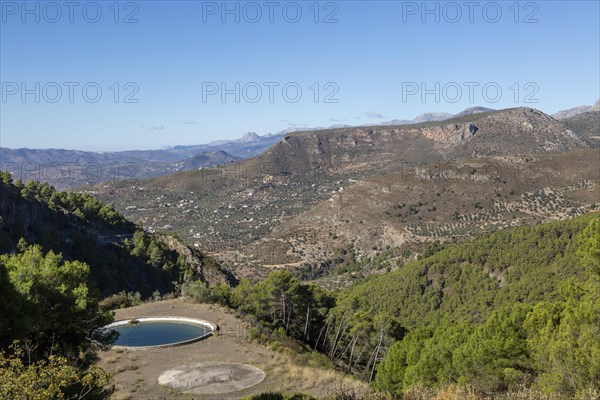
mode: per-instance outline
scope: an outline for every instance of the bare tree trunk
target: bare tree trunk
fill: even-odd
[[[366,348],[368,344],[369,343],[365,343],[362,347],[360,352],[356,358],[355,363],[355,364],[359,363]]]
[[[333,355],[334,355],[337,348],[338,342],[338,340],[342,326],[343,322],[344,322],[345,314],[343,314],[339,324],[338,327],[337,331],[335,335],[333,346],[329,356],[333,361]]]
[[[285,295],[283,294],[281,295],[282,309],[282,321],[283,323],[286,327],[286,333],[287,335],[286,317],[286,306]]]
[[[378,343],[376,347],[376,352],[371,371],[370,377],[369,379],[369,383],[371,383],[373,378],[375,366],[376,366],[377,359],[383,338],[383,326],[381,326],[380,331]]]
[[[286,334],[288,334],[290,321],[291,320],[292,308],[293,307],[290,303],[288,313],[285,330]]]
[[[337,357],[334,355],[335,362],[336,364],[340,362],[342,358],[350,348],[352,344],[352,339],[351,339],[344,349],[341,352]],[[343,335],[342,336],[343,338]]]
[[[325,334],[323,339],[322,350],[325,350],[325,346],[328,335],[328,333],[330,328],[329,319],[326,327]]]
[[[371,354],[363,372],[362,376],[363,380],[366,376],[367,371],[368,371],[371,364],[372,360],[374,360],[375,353],[377,349],[375,348]],[[374,361],[373,362],[374,364]]]
[[[356,337],[358,336],[354,336],[351,341],[352,345],[348,363],[348,372],[351,372],[352,366],[352,360],[354,352],[354,349],[358,338]]]
[[[314,349],[317,350],[317,347],[322,334],[324,329],[328,326],[330,317],[328,317],[327,321],[325,323],[322,328],[321,328],[317,339],[315,345]]]
[[[307,307],[307,310],[305,324],[303,336],[303,342],[306,342],[307,333],[309,324],[310,310],[310,303]]]

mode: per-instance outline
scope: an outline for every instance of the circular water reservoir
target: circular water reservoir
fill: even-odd
[[[134,349],[141,349],[161,347],[171,347],[195,342],[211,335],[216,329],[216,325],[206,321],[188,318],[170,317],[149,317],[129,320],[117,321],[102,328],[103,333],[114,331],[118,335],[112,345],[116,347],[124,347]]]

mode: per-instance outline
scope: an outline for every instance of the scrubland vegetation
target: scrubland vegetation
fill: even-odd
[[[439,391],[451,393],[472,393],[473,398],[522,396],[533,398],[553,395],[559,398],[598,398],[600,377],[600,284],[598,244],[600,233],[600,218],[595,214],[574,219],[495,233],[467,243],[447,247],[430,256],[405,266],[392,273],[375,276],[338,293],[326,292],[316,286],[302,284],[287,271],[273,272],[265,281],[255,284],[245,281],[233,289],[222,287],[211,289],[196,285],[202,301],[220,302],[236,309],[255,325],[250,335],[272,346],[283,336],[294,338],[304,346],[303,351],[314,350],[326,355],[337,368],[350,372],[371,383],[374,390],[400,398]]]
[[[106,398],[112,392],[111,377],[97,366],[97,351],[111,339],[94,334],[95,329],[113,320],[111,309],[176,295],[198,302],[222,304],[235,310],[250,324],[249,338],[293,357],[295,364],[345,372],[370,385],[371,393],[357,393],[342,387],[336,399],[488,399],[597,399],[600,394],[600,217],[596,212],[567,220],[500,231],[463,243],[447,245],[432,243],[414,262],[398,262],[395,249],[383,254],[376,264],[389,265],[386,255],[395,257],[394,271],[370,276],[340,291],[329,291],[313,284],[307,284],[287,270],[278,270],[259,283],[243,279],[237,284],[205,282],[180,254],[128,222],[113,209],[83,194],[61,194],[44,185],[12,183],[7,175],[2,176],[3,207],[37,214],[45,223],[45,227],[2,218],[2,243],[4,254],[0,256],[0,331],[0,398]],[[75,245],[65,245],[59,231],[82,223],[95,228],[93,240],[100,241],[98,232],[130,232],[120,243],[107,247],[137,261],[136,267],[155,272],[156,282],[168,283],[169,291],[147,290],[142,294],[106,284],[103,268],[111,270],[125,267],[111,264],[109,250],[86,253]],[[252,399],[302,399],[308,396],[268,393]],[[53,239],[59,239],[68,256],[53,250]],[[31,245],[22,237],[36,239]],[[298,369],[299,378],[308,372]]]

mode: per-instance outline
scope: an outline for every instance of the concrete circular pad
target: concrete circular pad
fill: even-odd
[[[205,362],[196,364],[179,367],[166,371],[158,377],[158,383],[179,391],[192,394],[215,394],[232,392],[253,386],[263,381],[265,377],[265,373],[260,369],[250,365],[234,363],[216,362]]]

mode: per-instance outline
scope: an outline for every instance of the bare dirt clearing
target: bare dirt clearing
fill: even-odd
[[[159,384],[171,387],[175,390],[192,394],[214,394],[227,393],[237,391],[251,387],[261,382],[265,377],[264,372],[256,367],[244,364],[234,363],[208,362],[185,366],[164,372],[158,379]]]
[[[197,399],[218,400],[236,399],[266,391],[303,392],[319,397],[338,391],[342,388],[351,389],[361,392],[367,389],[365,385],[337,371],[320,369],[295,364],[290,356],[272,350],[259,344],[248,342],[247,325],[232,312],[222,306],[203,304],[192,304],[179,299],[155,302],[116,311],[115,319],[119,320],[124,319],[155,316],[177,316],[203,319],[217,324],[221,328],[213,337],[194,343],[177,347],[140,350],[111,349],[100,353],[102,367],[113,374],[117,389],[113,399]],[[255,386],[234,392],[211,395],[183,394],[158,384],[158,377],[168,370],[204,362],[222,362],[241,363],[254,366],[264,371],[266,375],[265,379]]]

